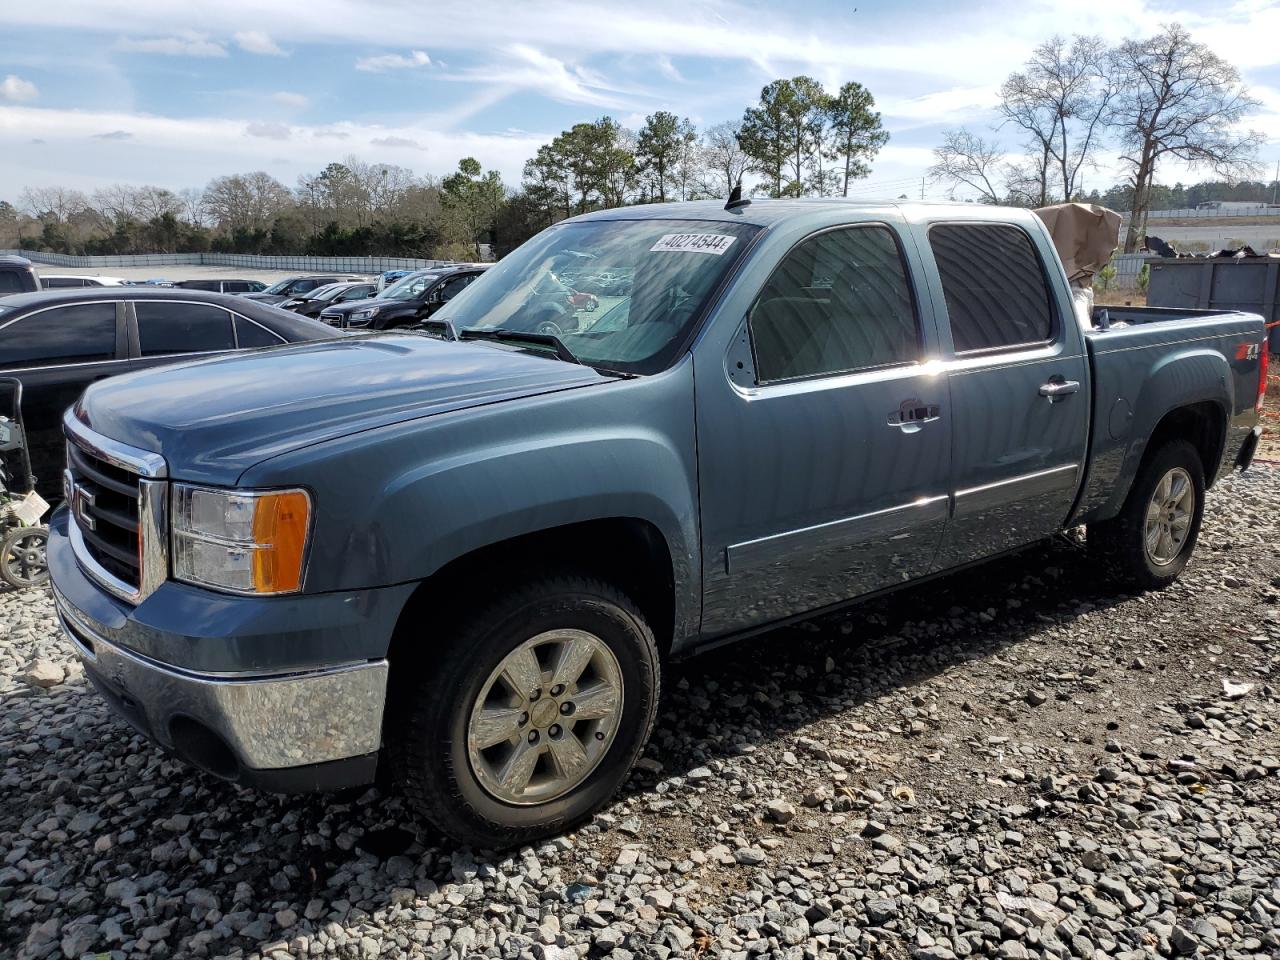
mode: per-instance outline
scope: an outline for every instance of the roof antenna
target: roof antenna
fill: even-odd
[[[726,210],[731,210],[747,206],[751,204],[751,199],[742,197],[742,191],[741,180],[739,180],[732,189],[724,208]]]

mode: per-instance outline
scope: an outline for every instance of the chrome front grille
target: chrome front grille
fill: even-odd
[[[64,490],[70,513],[69,536],[78,561],[85,572],[111,593],[134,604],[148,596],[168,577],[167,474],[165,462],[159,455],[125,445],[87,429],[70,410],[64,417],[64,431],[67,437],[67,469],[64,475]]]
[[[99,458],[70,442],[67,446],[67,462],[70,478],[69,507],[89,555],[108,572],[136,592],[141,583],[141,563],[139,527],[139,477]]]

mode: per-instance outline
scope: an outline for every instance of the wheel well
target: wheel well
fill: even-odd
[[[1225,438],[1225,415],[1220,406],[1211,400],[1178,408],[1169,412],[1159,421],[1148,442],[1143,460],[1150,456],[1166,442],[1173,439],[1184,439],[1193,444],[1199,454],[1204,473],[1206,488],[1212,485],[1217,474],[1222,455]]]
[[[403,638],[415,635],[415,631],[399,629],[401,625],[423,620],[438,629],[463,612],[467,600],[510,580],[570,570],[606,580],[625,592],[642,611],[663,654],[670,650],[674,632],[674,584],[672,560],[665,538],[654,524],[635,518],[612,518],[577,523],[551,528],[479,548],[452,561],[421,582],[402,611],[390,652],[393,664]]]

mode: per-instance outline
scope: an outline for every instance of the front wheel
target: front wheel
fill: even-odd
[[[601,808],[624,781],[652,732],[659,692],[659,660],[651,629],[630,600],[613,586],[587,578],[561,577],[536,581],[466,617],[451,638],[425,638],[415,661],[392,665],[393,685],[387,740],[394,773],[418,812],[456,840],[478,847],[494,848],[526,843],[570,828]]]
[[[46,551],[48,538],[48,528],[44,526],[24,527],[19,526],[9,531],[0,542],[0,577],[16,589],[22,589],[42,584],[49,579]]]
[[[1202,465],[1196,448],[1184,440],[1172,440],[1152,452],[1143,463],[1120,513],[1115,518],[1089,527],[1088,540],[1090,548],[1101,555],[1111,573],[1127,585],[1143,589],[1159,589],[1175,580],[1188,563],[1197,540],[1203,517],[1205,485]]]

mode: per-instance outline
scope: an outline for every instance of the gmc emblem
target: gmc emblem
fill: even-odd
[[[95,505],[95,495],[76,484],[73,489],[73,512],[78,524],[83,528],[92,531],[96,531],[96,519],[90,514],[89,509]]]

